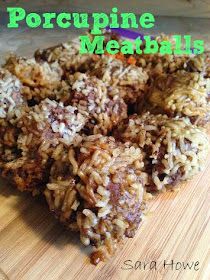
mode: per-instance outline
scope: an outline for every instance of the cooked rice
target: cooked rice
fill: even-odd
[[[201,74],[197,73],[189,73],[185,71],[179,71],[173,74],[166,74],[158,76],[151,87],[149,94],[146,98],[147,107],[151,112],[158,113],[166,114],[172,117],[178,116],[181,117],[188,117],[192,123],[199,125],[203,125],[209,121],[210,117],[210,107],[208,98],[209,98],[208,94],[207,83]]]
[[[9,162],[15,159],[19,156],[19,152],[17,148],[17,140],[20,130],[19,132],[18,128],[13,125],[8,121],[7,121],[4,119],[0,119],[0,171],[6,162]]]
[[[66,156],[61,155],[62,159],[56,162],[52,168],[51,177],[51,181],[47,186],[45,194],[51,210],[72,230],[79,230],[82,243],[85,245],[93,244],[96,248],[92,256],[93,263],[97,263],[115,250],[116,243],[120,242],[125,237],[133,237],[139,225],[140,220],[144,189],[143,187],[147,179],[147,175],[142,170],[143,166],[141,149],[133,145],[117,143],[112,137],[107,137],[100,135],[93,135],[85,138],[78,148],[71,148]],[[65,173],[61,168],[65,166]]]
[[[22,84],[18,79],[5,69],[1,68],[0,71],[0,169],[5,163],[15,159],[18,155],[17,145],[17,141],[19,130],[17,127],[17,122],[27,108],[27,105],[21,93],[22,88]]]
[[[53,100],[45,99],[40,104],[35,106],[19,120],[17,125],[23,132],[19,135],[18,142],[19,147],[23,152],[30,152],[34,149],[37,153],[37,148],[44,151],[48,150],[53,150],[60,144],[67,145],[67,146],[72,144],[80,138],[78,134],[84,126],[86,120],[84,116],[79,113],[75,107],[69,106],[64,106],[62,102],[59,103]]]
[[[82,55],[78,52],[80,47],[78,43],[79,42],[69,42],[57,46],[48,48],[43,50],[40,50],[36,51],[35,55],[35,59],[39,62],[41,61],[45,61],[51,64],[57,62],[66,73],[66,71],[69,73],[74,73],[78,71],[81,72],[85,72],[93,65],[95,60],[95,56],[90,54],[86,54]]]
[[[127,122],[120,127],[116,134],[121,136],[119,138],[125,142],[129,141],[137,144],[142,148],[145,153],[146,171],[150,176],[149,184],[146,188],[150,191],[162,190],[167,186],[176,186],[177,183],[181,181],[190,179],[203,169],[205,161],[209,148],[209,140],[207,135],[204,130],[193,125],[189,122],[187,118],[169,118],[165,115],[153,115],[149,113],[146,113],[140,116],[136,115],[130,116]]]
[[[94,134],[101,133],[106,135],[116,126],[124,119],[127,117],[127,106],[123,100],[123,99],[117,96],[109,97],[107,93],[107,88],[104,82],[94,77],[88,76],[90,75],[80,73],[76,73],[75,75],[69,77],[72,91],[71,92],[71,96],[69,101],[71,105],[77,108],[82,115],[88,116],[89,120],[86,124],[85,129],[90,134]]]
[[[135,103],[137,99],[142,98],[143,93],[146,89],[146,85],[148,78],[147,74],[141,67],[137,67],[134,65],[128,65],[119,60],[109,56],[102,56],[97,62],[94,67],[92,71],[89,71],[91,75],[95,76],[102,80],[107,85],[108,89],[108,94],[113,97],[117,95],[124,99],[126,103]]]
[[[134,55],[136,60],[136,65],[143,68],[148,74],[150,79],[152,79],[159,75],[166,73],[171,74],[176,72],[180,70],[184,70],[190,72],[205,73],[206,76],[208,72],[208,57],[205,53],[201,55],[197,55],[193,54],[189,55],[163,55],[159,53],[149,54]],[[154,39],[158,42],[160,48],[159,42],[166,41],[172,42],[171,43],[173,51],[175,48],[175,43],[174,38],[170,36],[166,36],[165,34],[162,34]],[[141,49],[145,47],[144,43]]]
[[[136,61],[136,65],[143,68],[148,74],[150,78],[156,77],[158,75],[166,73],[172,74],[180,70],[184,70],[190,72],[196,72],[200,73],[203,72],[207,72],[205,57],[205,55],[197,55],[199,56],[191,55],[192,56],[183,55],[177,56],[179,55],[162,55],[158,53],[156,54],[150,54],[136,55],[135,57]]]
[[[15,56],[12,56],[6,61],[5,68],[15,75],[22,83],[24,87],[23,86],[22,93],[28,100],[35,99],[37,102],[46,98],[56,98],[56,94],[63,89],[64,90],[68,90],[68,86],[64,84],[61,80],[63,73],[63,71],[57,62],[50,64],[46,62],[39,63],[38,64],[34,58],[27,59],[23,58],[19,58]]]
[[[10,120],[15,117],[16,119],[20,115],[22,107],[25,103],[25,102],[21,94],[22,85],[20,81],[14,76],[9,72],[6,70],[1,68],[0,71],[0,118]]]
[[[23,156],[19,156],[19,157],[15,159],[4,164],[2,172],[2,176],[8,180],[9,178],[13,184],[21,191],[28,191],[32,193],[34,195],[38,194],[43,191],[49,179],[50,166],[51,162],[49,161],[45,163],[43,163],[39,157],[39,156],[34,157],[34,158]]]
[[[139,225],[147,198],[153,196],[149,193],[162,191],[166,188],[175,188],[180,181],[189,179],[203,168],[209,147],[208,137],[201,126],[209,122],[210,70],[207,56],[141,55],[129,61],[125,55],[122,62],[118,57],[79,54],[79,46],[76,41],[37,51],[34,57],[29,59],[11,56],[0,71],[0,174],[10,180],[20,191],[29,191],[33,194],[44,193],[50,209],[58,219],[71,230],[79,231],[81,240],[84,245],[94,245],[94,250],[90,258],[95,264],[111,255],[124,237],[133,237]],[[106,40],[115,37],[112,33],[105,34]],[[139,115],[130,115],[138,111]]]
[[[85,119],[73,106],[65,106],[61,103],[47,99],[45,99],[38,105],[30,109],[30,111],[25,113],[18,121],[17,126],[20,130],[16,143],[17,148],[19,152],[19,156],[11,162],[9,162],[3,166],[3,176],[10,176],[20,190],[26,190],[36,192],[38,192],[47,182],[50,167],[52,162],[52,158],[56,158],[57,153],[59,153],[59,149],[62,150],[64,146],[69,146],[76,143],[81,140],[81,136],[79,134],[85,123]]]

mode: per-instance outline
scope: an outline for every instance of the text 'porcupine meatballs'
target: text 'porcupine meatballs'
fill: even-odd
[[[177,71],[179,72],[170,75],[166,74],[162,75],[157,78],[152,86],[149,94],[146,100],[148,103],[148,110],[155,113],[164,113],[171,117],[177,116],[182,117],[188,117],[192,123],[199,125],[203,125],[209,121],[210,117],[210,107],[208,99],[209,98],[208,93],[206,81],[203,78],[199,73],[190,73],[183,71]]]
[[[129,104],[133,104],[139,99],[143,98],[143,94],[146,88],[146,83],[148,79],[147,73],[141,68],[134,65],[128,65],[117,59],[111,58],[113,57],[103,56],[95,65],[92,71],[89,71],[91,75],[95,76],[102,80],[108,87],[108,94],[111,96],[119,96],[124,99],[125,102]]]
[[[21,157],[15,160],[15,162],[9,163],[4,165],[4,174],[9,174],[15,182],[17,186],[20,190],[26,190],[35,192],[42,188],[42,187],[48,178],[49,170],[53,157],[56,157],[56,153],[65,146],[69,146],[76,143],[81,140],[79,134],[85,123],[85,118],[72,106],[65,106],[61,103],[47,99],[34,107],[19,120],[17,125],[21,131],[17,140],[18,148],[21,153]]]
[[[117,133],[117,134],[121,133],[121,139],[125,142],[130,141],[138,144],[142,148],[145,153],[145,168],[149,175],[149,183],[147,187],[148,191],[155,191],[164,189],[165,186],[174,186],[180,181],[189,179],[194,175],[201,171],[204,165],[209,146],[208,137],[206,133],[201,129],[191,124],[188,119],[184,118],[169,118],[165,115],[151,115],[150,113],[146,113],[141,116],[134,115],[129,118],[126,124],[122,125]]]
[[[106,137],[101,135],[87,136],[77,148],[71,148],[66,156],[61,155],[62,159],[55,163],[55,167],[52,167],[51,177],[51,181],[47,186],[45,194],[51,210],[72,230],[79,230],[81,239],[84,245],[89,245],[90,243],[95,246],[95,250],[92,255],[92,262],[96,263],[105,258],[115,250],[115,246],[119,241],[125,237],[133,237],[137,229],[141,219],[142,204],[143,200],[144,186],[147,180],[147,175],[142,170],[143,166],[141,149],[136,146],[128,144],[117,143],[112,137]],[[59,163],[68,172],[69,176],[64,175],[62,168],[59,168]],[[60,174],[57,170],[61,170]]]
[[[77,73],[69,77],[69,81],[71,85],[71,97],[69,103],[73,106],[77,108],[80,113],[88,117],[88,121],[85,127],[85,132],[88,134],[95,134],[100,133],[106,135],[116,126],[124,119],[127,117],[127,106],[123,100],[123,99],[117,96],[112,97],[108,97],[106,84],[102,81],[95,77],[92,77],[87,74]]]

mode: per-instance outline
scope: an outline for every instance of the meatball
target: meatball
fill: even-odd
[[[207,66],[207,54],[197,55],[192,54],[188,55],[181,55],[167,54],[163,55],[159,53],[153,54],[143,54],[139,55],[139,54],[133,55],[135,56],[136,66],[141,67],[147,72],[151,80],[161,74],[167,74],[174,73],[180,70],[184,70],[188,72],[196,72],[201,73],[207,72],[206,66]],[[171,43],[173,50],[175,42],[174,42],[173,38],[165,35],[162,35],[155,38],[160,48],[160,41],[167,41]],[[145,44],[142,45],[142,51],[145,47]]]
[[[78,71],[81,72],[86,72],[90,67],[95,65],[94,64],[95,60],[97,57],[96,55],[88,54],[80,54],[79,50],[80,48],[79,43],[71,41],[72,42],[61,44],[57,46],[56,46],[41,50],[37,50],[35,53],[35,58],[38,62],[43,61],[45,61],[51,64],[52,63],[56,62],[60,65],[64,72],[65,73],[67,72],[72,74]]]
[[[103,56],[95,65],[92,71],[90,70],[90,74],[95,76],[102,80],[107,86],[108,90],[108,95],[113,97],[115,96],[119,96],[124,99],[126,103],[131,104],[135,103],[137,99],[141,99],[146,88],[146,84],[148,79],[148,76],[145,71],[141,68],[134,65],[128,65],[119,60],[112,57],[107,56]]]
[[[28,59],[14,56],[10,57],[0,71],[0,174],[11,182],[21,191],[29,192],[33,195],[41,194],[52,213],[69,230],[78,232],[82,243],[86,246],[92,245],[91,262],[96,264],[112,255],[124,238],[133,238],[139,226],[146,207],[146,200],[153,197],[153,193],[162,192],[167,189],[176,190],[178,182],[190,179],[203,168],[209,147],[208,137],[202,126],[209,121],[209,78],[209,62],[207,56],[144,55],[124,55],[120,53],[113,55],[80,54],[78,42],[74,41],[36,52],[33,58]],[[117,39],[120,44],[122,39],[111,33],[105,33],[105,43],[111,39]],[[145,46],[144,41],[141,47]]]
[[[4,177],[9,176],[11,179],[20,190],[32,191],[33,193],[37,193],[41,191],[43,186],[47,183],[49,176],[50,168],[53,162],[64,148],[72,144],[76,145],[80,138],[79,134],[78,134],[85,124],[85,118],[74,108],[70,106],[65,106],[61,103],[47,99],[34,107],[19,120],[17,124],[18,129],[20,130],[17,141],[16,140],[19,153],[19,157],[15,158],[13,161],[3,165],[3,169],[2,173]]]
[[[20,155],[20,151],[18,149],[17,144],[17,140],[19,132],[19,129],[15,126],[11,124],[7,121],[0,119],[0,172],[1,174],[1,169],[7,161],[8,162],[9,162],[15,159]]]
[[[37,153],[37,149],[41,152],[52,152],[52,148],[56,148],[60,144],[67,145],[71,145],[75,141],[79,139],[79,135],[78,134],[84,126],[86,121],[85,117],[78,112],[77,109],[71,106],[65,106],[61,103],[47,99],[45,99],[38,105],[32,107],[30,111],[26,114],[19,120],[17,125],[21,130],[22,132],[19,136],[18,140],[19,148],[24,152]]]
[[[19,117],[22,107],[26,104],[24,99],[21,93],[22,87],[22,85],[20,81],[8,71],[4,69],[1,68],[0,71],[0,119],[4,119],[11,120],[12,118],[16,118]]]
[[[4,69],[0,69],[0,166],[3,167],[4,163],[13,160],[18,156],[17,141],[19,130],[16,126],[18,120],[27,108],[26,102],[21,94],[22,86],[21,82],[14,76],[11,73]]]
[[[174,55],[162,55],[158,53],[156,54],[151,54],[135,55],[136,62],[136,66],[141,67],[147,72],[150,78],[151,79],[155,78],[157,75],[166,74],[171,74],[181,70],[184,70],[188,72],[196,72],[200,73],[204,71],[206,71],[205,58],[203,55],[198,56],[194,56],[180,55],[182,56]]]
[[[203,125],[207,123],[210,119],[210,106],[208,98],[208,92],[206,83],[201,75],[197,73],[189,73],[185,71],[177,71],[179,72],[169,75],[165,74],[158,77],[155,81],[151,88],[150,92],[146,98],[147,107],[151,112],[155,113],[159,113],[166,114],[171,117],[179,116],[180,117],[188,117],[193,124],[199,125]]]
[[[149,182],[147,188],[150,191],[159,191],[168,186],[175,187],[178,182],[192,178],[196,174],[203,169],[209,147],[208,136],[202,128],[199,128],[191,124],[187,118],[169,118],[165,115],[153,115],[149,113],[146,113],[140,116],[136,115],[130,116],[126,123],[121,126],[116,133],[116,135],[120,135],[121,140],[125,142],[130,141],[138,144],[142,148],[145,153],[145,169],[149,176]]]
[[[24,87],[23,86],[22,92],[29,102],[34,99],[36,102],[40,102],[42,100],[46,98],[56,98],[56,94],[62,90],[64,91],[68,91],[68,86],[62,79],[63,72],[61,68],[57,62],[50,64],[46,62],[39,63],[33,58],[28,59],[15,57],[13,56],[8,59],[5,65],[5,67],[19,79],[22,83]]]
[[[77,73],[70,77],[71,89],[72,89],[71,93],[70,104],[78,109],[81,114],[88,116],[89,120],[86,124],[85,129],[86,134],[94,134],[101,133],[106,135],[116,126],[124,119],[127,117],[127,106],[121,97],[115,96],[113,98],[108,96],[107,92],[107,88],[103,81],[100,80],[95,77],[88,76],[87,74]]]
[[[38,194],[43,191],[46,184],[49,180],[50,164],[52,163],[49,161],[44,164],[39,156],[37,156],[34,158],[30,158],[23,156],[24,157],[20,157],[14,160],[4,164],[2,174],[3,177],[10,180],[15,186],[18,190],[22,191],[26,191],[30,192],[34,195]]]
[[[143,166],[141,149],[136,146],[128,144],[117,143],[114,138],[100,135],[93,135],[85,138],[77,148],[70,148],[66,157],[62,155],[62,159],[65,163],[59,160],[51,173],[51,181],[47,186],[45,194],[51,210],[55,212],[64,223],[72,230],[79,230],[82,243],[85,245],[91,244],[95,246],[95,250],[92,255],[92,262],[96,263],[102,259],[107,257],[107,255],[113,253],[116,243],[120,242],[124,237],[133,237],[140,223],[143,203],[144,186],[147,180],[147,175],[142,170]],[[58,164],[64,166],[68,173],[64,173],[60,167],[61,174],[58,173]]]

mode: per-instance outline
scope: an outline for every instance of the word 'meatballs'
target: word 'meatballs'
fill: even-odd
[[[121,139],[125,142],[130,141],[138,144],[145,151],[145,167],[150,179],[147,188],[150,191],[162,190],[164,187],[169,186],[173,187],[180,181],[189,179],[203,169],[207,152],[209,149],[208,135],[200,128],[193,125],[185,118],[169,118],[165,115],[151,115],[150,113],[146,113],[140,116],[136,115],[130,116],[126,124],[122,125],[116,134],[121,134]]]
[[[91,257],[93,263],[97,263],[102,260],[115,251],[116,244],[121,241],[124,237],[133,237],[140,223],[143,204],[144,186],[148,177],[142,170],[143,166],[141,149],[133,145],[118,143],[113,138],[100,135],[93,135],[85,138],[77,148],[71,148],[65,158],[62,154],[62,160],[56,161],[51,171],[51,181],[47,186],[45,194],[51,210],[72,230],[79,230],[82,243],[86,245],[93,244],[96,248]],[[63,165],[65,169],[63,173]]]

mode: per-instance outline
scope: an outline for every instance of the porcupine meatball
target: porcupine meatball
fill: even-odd
[[[50,146],[55,148],[58,144],[71,145],[72,143],[78,135],[78,132],[85,126],[86,118],[78,112],[77,108],[70,106],[64,106],[62,102],[57,102],[53,100],[45,99],[38,105],[32,107],[28,114],[24,115],[19,121],[17,126],[21,128],[22,132],[18,140],[19,141],[19,145],[24,152],[25,149],[31,152],[34,149],[41,149],[42,146],[47,146],[49,151]]]
[[[89,119],[85,127],[85,133],[89,135],[90,134],[95,134],[100,133],[106,135],[116,126],[124,119],[127,117],[127,106],[123,100],[123,99],[117,96],[109,97],[107,93],[107,88],[103,81],[100,80],[95,77],[92,77],[86,74],[78,73],[69,77],[70,82],[71,86],[71,95],[69,103],[73,106],[77,108],[80,113],[86,116],[87,115]]]
[[[141,67],[148,73],[150,80],[161,74],[165,74],[174,73],[180,70],[184,70],[188,72],[197,72],[199,73],[208,71],[206,70],[207,63],[207,54],[197,55],[192,54],[188,55],[183,55],[165,54],[163,55],[159,53],[153,54],[140,54],[142,55],[136,54],[134,55],[136,62],[136,66]],[[167,41],[171,43],[173,49],[175,50],[174,41],[170,36],[162,35],[155,38],[158,43],[160,48],[160,41]],[[145,46],[144,42],[141,48],[143,50]]]
[[[80,72],[84,73],[91,69],[95,68],[95,62],[100,59],[100,55],[90,54],[80,54],[80,44],[79,40],[75,40],[68,42],[51,47],[44,49],[37,50],[34,55],[37,62],[41,62],[45,61],[50,64],[56,62],[59,64],[64,71],[64,73],[69,73],[73,74],[76,72]],[[120,40],[117,34],[112,32],[106,31],[102,33],[105,38],[105,42],[108,42],[110,40]],[[91,41],[95,35],[89,34]]]
[[[133,237],[140,223],[141,217],[144,188],[147,179],[147,175],[142,170],[143,166],[141,149],[136,146],[128,144],[117,143],[114,138],[100,135],[93,135],[85,138],[78,148],[71,148],[66,156],[62,156],[63,161],[57,162],[51,173],[51,181],[47,186],[45,194],[51,210],[55,212],[60,219],[72,230],[79,230],[82,243],[85,245],[93,244],[95,249],[91,256],[92,262],[96,264],[114,252],[116,245],[125,237]],[[65,167],[65,171],[58,172],[59,169],[58,164]]]
[[[21,91],[22,85],[20,81],[8,71],[4,69],[0,68],[0,118],[9,120],[15,117],[18,117],[19,112],[22,108],[22,106],[25,102],[21,93]]]
[[[184,70],[188,72],[195,72],[199,73],[205,71],[206,66],[205,65],[205,61],[206,59],[204,55],[195,56],[179,55],[181,56],[175,55],[162,55],[158,53],[156,54],[148,54],[136,55],[134,56],[136,60],[136,66],[141,67],[147,72],[150,78],[153,78],[161,74],[167,74],[174,73],[181,70]]]
[[[113,97],[115,96],[119,96],[124,99],[125,103],[131,104],[135,103],[139,99],[141,99],[146,88],[146,84],[148,79],[148,76],[145,71],[141,68],[134,65],[128,65],[119,60],[109,56],[102,56],[95,65],[92,71],[89,71],[90,74],[95,76],[102,80],[107,86],[108,90],[108,95]]]
[[[56,46],[41,50],[37,50],[35,53],[35,58],[37,62],[45,61],[51,64],[56,62],[60,65],[64,72],[64,74],[67,72],[72,74],[78,71],[79,72],[86,72],[90,67],[94,66],[96,55],[90,54],[81,54],[79,53],[80,45],[78,42],[74,42],[73,41],[62,44]]]
[[[79,132],[83,127],[85,123],[85,119],[73,106],[65,106],[61,103],[47,99],[34,107],[19,120],[17,125],[21,131],[17,141],[19,150],[22,152],[22,156],[16,160],[5,165],[4,168],[4,173],[10,175],[19,189],[37,192],[43,187],[48,180],[50,167],[52,163],[52,159],[57,156],[55,155],[66,146],[70,146],[80,140]]]
[[[179,116],[180,117],[188,117],[193,124],[200,125],[205,125],[210,119],[210,106],[208,92],[206,83],[201,75],[197,73],[190,73],[183,71],[179,71],[173,74],[167,75],[168,74],[161,75],[156,79],[150,90],[150,92],[146,98],[146,108],[153,113],[157,113],[166,114],[171,117]]]
[[[21,95],[22,85],[18,79],[6,70],[1,68],[0,71],[0,155],[1,159],[0,161],[0,165],[4,164],[4,163],[12,160],[16,157],[18,153],[17,148],[17,142],[18,130],[15,125],[17,121],[25,110],[27,106],[25,101]]]
[[[120,136],[124,142],[130,141],[139,145],[145,153],[145,168],[149,175],[150,180],[147,189],[152,192],[162,190],[167,186],[175,187],[178,182],[189,179],[203,169],[203,168],[209,147],[208,137],[204,130],[191,124],[187,118],[169,118],[165,115],[153,115],[149,113],[146,113],[141,116],[134,115],[129,117],[127,123],[123,124],[115,134]]]
[[[34,58],[27,59],[19,57],[11,56],[6,62],[5,67],[12,73],[22,82],[23,86],[22,92],[24,96],[28,101],[30,106],[30,102],[34,101],[33,105],[37,103],[46,98],[56,99],[56,95],[62,91],[68,91],[69,89],[67,84],[62,79],[63,71],[57,62],[50,64],[46,62],[39,62],[41,63],[36,62]]]

